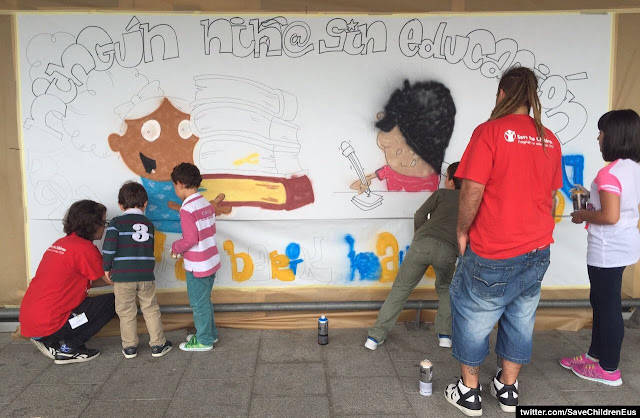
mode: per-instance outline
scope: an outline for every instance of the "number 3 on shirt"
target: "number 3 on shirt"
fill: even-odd
[[[137,242],[145,242],[149,240],[150,236],[148,227],[144,224],[139,224],[139,223],[133,225],[133,229],[137,232],[132,234],[132,238]]]

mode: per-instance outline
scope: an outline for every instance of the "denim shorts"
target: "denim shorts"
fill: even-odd
[[[537,250],[509,259],[495,260],[483,258],[474,253],[467,247],[466,251],[459,259],[457,269],[450,287],[453,340],[453,357],[463,364],[470,366],[479,366],[489,353],[489,335],[498,321],[498,332],[495,350],[499,357],[515,363],[524,364],[530,361],[532,349],[532,337],[536,310],[540,297],[541,283],[550,262],[550,247]]]

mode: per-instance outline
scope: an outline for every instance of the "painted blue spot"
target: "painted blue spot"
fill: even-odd
[[[563,181],[562,192],[570,199],[570,190],[577,184],[584,185],[583,179],[584,169],[584,156],[580,155],[566,155],[562,157],[562,171]],[[570,168],[572,175],[570,179],[566,168]]]
[[[292,242],[285,248],[285,253],[289,259],[289,267],[293,272],[295,276],[297,269],[297,265],[303,262],[303,259],[298,259],[301,252],[300,245],[296,243]]]
[[[407,245],[405,251],[400,250],[399,253],[399,265],[401,265],[403,263],[405,254],[408,253],[410,246]]]
[[[355,240],[350,234],[346,234],[345,240],[349,246],[349,251],[348,256],[350,260],[350,273],[349,280],[354,282],[356,269],[359,272],[360,280],[379,280],[381,273],[381,267],[379,259],[373,252],[356,253],[354,249],[355,245]]]

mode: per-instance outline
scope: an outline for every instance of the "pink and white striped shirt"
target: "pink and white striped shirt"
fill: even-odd
[[[183,238],[176,241],[172,244],[172,253],[177,254],[183,254],[184,260],[184,266],[186,270],[192,272],[195,277],[206,277],[215,273],[221,266],[220,257],[215,240],[216,229],[214,208],[199,192],[185,198],[180,210],[180,220]]]

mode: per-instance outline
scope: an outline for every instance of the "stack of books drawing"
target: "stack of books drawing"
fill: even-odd
[[[200,138],[194,150],[194,161],[202,173],[206,197],[213,199],[219,193],[225,193],[225,202],[231,206],[257,206],[267,209],[278,209],[291,210],[312,203],[314,199],[311,183],[299,162],[300,145],[297,136],[299,128],[293,121],[297,113],[297,98],[289,93],[246,79],[220,75],[204,75],[195,77],[196,91],[196,100],[192,103],[191,120],[194,134]]]

